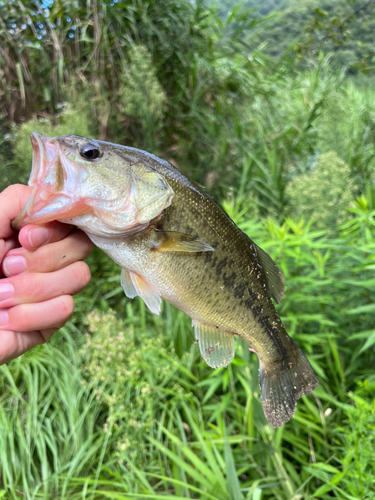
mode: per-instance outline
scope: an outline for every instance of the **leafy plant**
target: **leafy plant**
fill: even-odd
[[[121,81],[123,85],[121,89],[121,100],[124,112],[128,116],[135,119],[142,126],[145,136],[142,142],[145,148],[151,150],[155,150],[155,144],[154,139],[160,126],[164,115],[166,104],[166,96],[157,78],[155,69],[153,65],[152,59],[146,47],[134,45],[129,54],[130,59],[129,64],[124,64]]]
[[[291,200],[290,204],[293,215],[298,218],[314,221],[317,228],[324,229],[328,231],[335,231],[339,225],[347,219],[348,213],[348,207],[353,198],[355,188],[354,183],[351,177],[349,167],[334,153],[327,153],[320,156],[316,164],[312,166],[311,172],[295,177],[290,183],[288,187],[287,192]]]
[[[151,315],[140,298],[131,301],[124,296],[118,266],[96,248],[89,260],[93,281],[76,299],[76,314],[49,343],[0,368],[0,498],[79,500],[178,498],[266,500],[353,499],[374,497],[374,356],[375,332],[373,323],[375,282],[374,210],[374,94],[370,79],[349,79],[346,72],[333,70],[333,55],[318,53],[300,63],[287,57],[275,62],[250,34],[259,24],[254,10],[232,5],[220,12],[204,2],[157,0],[39,3],[33,0],[0,3],[0,67],[2,184],[27,179],[32,155],[28,136],[33,130],[49,135],[76,133],[150,149],[214,192],[234,221],[275,260],[285,276],[285,297],[277,307],[287,330],[307,355],[321,381],[315,393],[299,401],[294,419],[279,429],[271,429],[265,421],[259,396],[258,360],[243,341],[236,339],[236,357],[227,369],[211,370],[202,360],[192,334],[191,319],[165,302],[160,316]],[[289,2],[269,1],[260,7],[263,14]],[[268,37],[288,39],[284,29],[266,32]],[[301,13],[296,7],[286,22],[292,23]],[[370,17],[362,23],[371,26]]]

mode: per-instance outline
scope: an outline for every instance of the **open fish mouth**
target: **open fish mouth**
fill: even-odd
[[[43,142],[41,139],[41,135],[37,133],[32,133],[30,138],[33,150],[32,164],[32,168],[28,182],[29,186],[34,186],[41,166],[41,159],[44,154],[44,147]]]
[[[76,170],[61,152],[59,143],[53,138],[49,138],[35,132],[30,135],[33,152],[32,169],[28,184],[33,188],[32,192],[22,211],[12,223],[14,229],[19,230],[27,224],[40,224],[63,218],[72,217],[86,212],[88,208],[82,200],[74,198],[78,182],[82,182],[82,175],[78,175]]]
[[[29,183],[33,190],[22,211],[12,223],[14,229],[19,230],[27,224],[42,224],[55,220],[75,225],[97,236],[128,236],[142,230],[170,204],[174,195],[173,190],[163,176],[142,162],[125,160],[121,155],[112,154],[110,143],[88,139],[72,135],[68,135],[50,138],[34,132],[30,137],[33,150],[32,168]],[[96,155],[93,159],[90,154]]]

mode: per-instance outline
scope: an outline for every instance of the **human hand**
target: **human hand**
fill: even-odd
[[[0,365],[7,362],[39,344],[47,342],[57,330],[63,326],[75,310],[72,296],[87,286],[91,277],[89,268],[82,260],[89,256],[94,246],[84,233],[66,224],[54,222],[38,226],[28,225],[22,228],[18,235],[11,227],[10,223],[21,211],[31,192],[31,188],[21,185],[13,185],[4,190],[0,195],[0,260],[2,272],[0,282]]]

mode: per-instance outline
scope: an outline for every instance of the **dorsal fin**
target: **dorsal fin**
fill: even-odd
[[[277,304],[281,301],[284,293],[284,283],[283,276],[279,268],[268,254],[257,245],[253,242],[254,247],[256,248],[257,254],[261,263],[263,267],[268,291]]]

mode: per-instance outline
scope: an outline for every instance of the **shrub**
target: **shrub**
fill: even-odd
[[[312,168],[311,172],[295,177],[290,183],[287,189],[287,194],[289,195],[292,214],[298,218],[302,218],[316,222],[316,227],[320,229],[326,229],[329,231],[335,231],[340,223],[344,222],[348,217],[347,207],[353,198],[354,184],[351,178],[349,168],[335,153],[331,152],[330,153],[322,154]]]
[[[174,353],[174,349],[165,349],[163,337],[155,335],[155,331],[150,333],[135,330],[133,325],[128,325],[122,320],[117,319],[113,310],[105,312],[94,309],[87,318],[88,333],[86,333],[86,342],[81,351],[84,360],[83,373],[88,385],[93,391],[97,401],[108,408],[108,414],[104,427],[105,432],[115,432],[119,427],[126,428],[126,435],[122,432],[118,439],[117,448],[119,458],[126,456],[131,459],[138,458],[145,452],[147,442],[146,437],[150,433],[157,422],[158,407],[156,403],[162,398],[164,385],[174,386],[173,375],[178,367],[178,359]]]
[[[121,101],[124,113],[129,117],[133,118],[136,122],[142,126],[144,135],[143,145],[146,149],[155,147],[154,140],[155,135],[160,127],[164,115],[166,100],[166,95],[161,85],[158,80],[151,56],[146,47],[139,45],[134,45],[129,52],[129,62],[123,65],[121,79],[122,83],[121,94]]]

